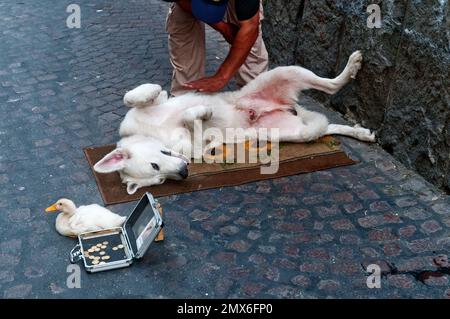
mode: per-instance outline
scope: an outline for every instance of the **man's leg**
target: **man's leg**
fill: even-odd
[[[172,4],[167,17],[166,29],[168,33],[170,61],[173,67],[172,83],[171,88],[171,94],[175,96],[184,94],[191,91],[183,89],[182,85],[189,82],[204,76],[205,72],[205,28],[203,23],[194,18],[191,14],[186,12],[178,5],[175,3]]]
[[[262,31],[261,22],[264,18],[264,15],[262,3],[261,2],[260,13],[260,19],[259,34],[257,39],[248,57],[245,62],[238,71],[235,77],[237,85],[241,87],[245,86],[249,82],[255,78],[260,74],[268,70],[268,53],[264,41],[262,37]],[[227,12],[226,21],[233,24],[238,25],[238,21],[234,7],[235,8],[234,0],[231,0]]]

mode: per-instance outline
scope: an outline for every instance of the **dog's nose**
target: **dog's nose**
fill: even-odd
[[[186,164],[185,166],[182,166],[184,167],[180,169],[179,174],[183,179],[186,179],[188,176],[188,169]]]

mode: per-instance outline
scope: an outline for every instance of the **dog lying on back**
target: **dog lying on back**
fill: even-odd
[[[196,126],[204,132],[211,128],[216,128],[224,132],[228,128],[238,128],[248,131],[247,138],[256,138],[251,133],[260,128],[278,129],[280,142],[292,142],[297,143],[313,141],[325,135],[337,134],[349,136],[363,141],[374,142],[376,137],[370,130],[357,126],[353,127],[344,125],[330,124],[323,114],[306,110],[297,104],[298,94],[303,90],[316,89],[333,95],[358,74],[362,61],[362,54],[358,51],[352,54],[343,72],[334,79],[322,78],[307,69],[297,66],[279,67],[258,76],[239,91],[213,94],[189,93],[178,97],[168,98],[167,92],[162,90],[161,86],[153,84],[144,84],[129,92],[124,97],[124,103],[132,108],[126,115],[120,127],[120,139],[115,150],[108,154],[93,167],[99,173],[119,172],[123,183],[127,184],[127,193],[132,194],[142,187],[160,184],[167,179],[181,180],[188,177],[188,164],[191,158],[202,157],[203,153],[193,155],[193,146],[196,138],[209,139],[204,136],[196,137],[193,133]]]

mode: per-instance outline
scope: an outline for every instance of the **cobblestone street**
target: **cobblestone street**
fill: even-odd
[[[414,172],[408,170],[379,147],[347,138],[340,138],[346,152],[361,163],[352,166],[232,187],[159,198],[165,212],[166,238],[164,242],[153,245],[143,259],[124,269],[90,275],[82,271],[81,289],[69,289],[66,284],[69,252],[77,241],[58,235],[54,228],[55,215],[45,215],[44,209],[61,197],[71,198],[77,204],[102,203],[95,181],[82,151],[84,147],[111,144],[119,140],[118,127],[127,110],[122,101],[124,93],[142,83],[157,83],[169,90],[171,75],[165,28],[167,3],[156,0],[76,0],[81,8],[81,29],[66,28],[66,7],[74,1],[0,0],[0,208],[0,298],[356,298],[450,298],[450,264],[447,259],[450,243],[450,199]],[[227,53],[226,43],[213,32],[208,30],[208,71],[213,72]],[[381,289],[369,289],[366,284],[369,264],[378,264],[382,270]],[[308,108],[325,112],[334,122],[347,123],[338,114],[325,109],[311,98],[303,97],[300,102]],[[115,212],[127,216],[136,202],[109,207]]]

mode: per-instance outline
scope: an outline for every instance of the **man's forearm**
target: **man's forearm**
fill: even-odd
[[[245,62],[252,48],[258,37],[259,33],[259,13],[256,16],[242,25],[235,37],[229,53],[227,57],[215,75],[221,76],[226,79],[231,79],[234,75]]]
[[[201,78],[184,84],[184,88],[192,90],[197,90],[201,92],[213,93],[219,91],[225,87],[232,77],[236,74],[239,69],[245,62],[258,37],[260,28],[259,23],[259,12],[254,17],[244,21],[240,21],[238,30],[225,22],[219,22],[212,27],[221,33],[231,45],[231,49],[224,62],[214,76]]]

